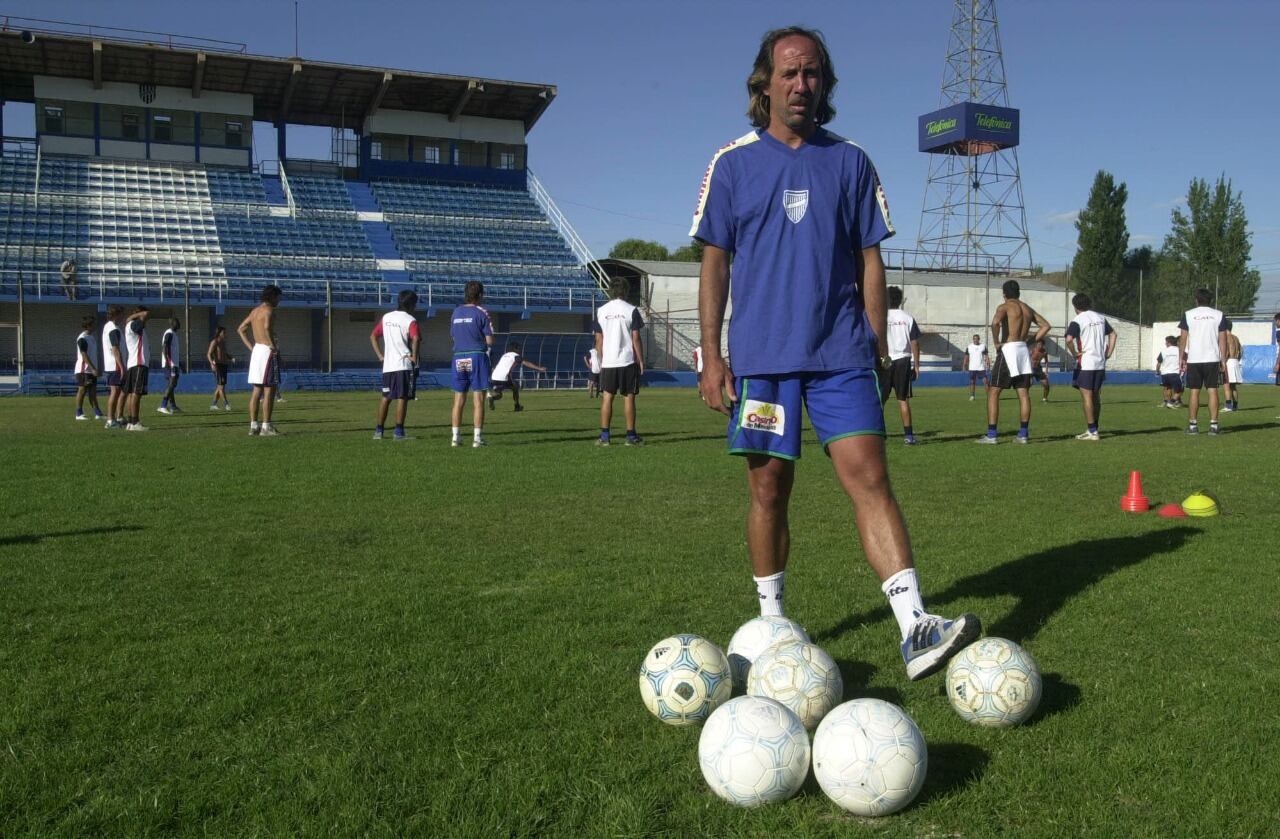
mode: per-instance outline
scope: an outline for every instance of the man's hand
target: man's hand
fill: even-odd
[[[729,403],[736,403],[738,399],[735,380],[731,369],[724,362],[723,358],[718,355],[704,358],[704,368],[700,386],[701,395],[708,408],[730,416],[733,409],[725,403],[724,394],[727,393]]]

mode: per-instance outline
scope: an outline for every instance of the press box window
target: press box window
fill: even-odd
[[[134,113],[125,113],[121,115],[121,136],[125,139],[136,140],[140,139],[140,118],[138,114]]]
[[[172,116],[161,114],[155,114],[153,117],[153,129],[152,140],[156,142],[170,142],[172,139]]]
[[[225,145],[232,147],[238,147],[242,146],[243,123],[238,121],[227,121],[225,124]]]
[[[60,107],[46,106],[44,109],[44,132],[52,134],[63,134],[65,125],[64,116],[64,110]]]

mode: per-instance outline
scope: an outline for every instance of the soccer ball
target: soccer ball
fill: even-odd
[[[730,698],[732,689],[729,664],[724,654],[715,644],[697,635],[682,634],[659,641],[647,654],[640,670],[639,687],[646,708],[656,717],[667,724],[681,726],[704,722],[715,708]]]
[[[1002,638],[988,637],[971,644],[951,659],[946,676],[947,694],[953,708],[968,722],[987,727],[1007,727],[1025,722],[1036,710],[1041,696],[1042,684],[1038,664],[1020,645]]]
[[[810,642],[810,638],[799,624],[782,616],[762,616],[746,622],[733,635],[727,650],[733,678],[734,692],[745,692],[748,673],[755,659],[769,647],[788,641]]]
[[[736,806],[749,807],[786,800],[797,792],[807,776],[811,752],[808,736],[798,717],[790,710],[775,700],[752,696],[742,696],[730,700],[712,713],[701,733],[698,750],[699,760],[704,777],[715,794]]]
[[[773,645],[756,659],[748,674],[747,693],[777,700],[796,713],[806,730],[813,730],[821,720],[842,699],[843,683],[841,673],[831,656],[815,644],[797,641]]]
[[[896,812],[909,804],[919,792],[927,772],[927,746],[916,724],[902,709],[883,700],[864,698],[843,703],[828,713],[816,730],[813,748],[814,774],[824,793],[842,809],[861,816],[880,816]]]

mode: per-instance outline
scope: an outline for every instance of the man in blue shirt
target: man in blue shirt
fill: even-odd
[[[879,578],[900,629],[904,662],[911,680],[931,675],[980,633],[980,622],[971,614],[950,621],[924,611],[905,523],[889,483],[884,445],[885,428],[876,373],[888,367],[886,282],[878,243],[893,234],[886,200],[874,168],[860,147],[819,127],[835,115],[829,97],[837,81],[821,34],[794,27],[766,33],[749,80],[749,116],[757,129],[720,149],[704,177],[691,234],[705,244],[700,277],[699,305],[704,368],[700,391],[708,407],[730,416],[729,451],[746,456],[750,500],[747,540],[763,614],[782,614],[783,575],[789,552],[788,506],[800,444],[802,403],[853,505],[865,555]],[[732,371],[721,356],[721,333],[729,292],[734,306],[729,336]]]
[[[483,283],[471,281],[464,286],[464,304],[455,309],[451,316],[451,335],[453,340],[452,387],[454,394],[452,409],[452,447],[460,447],[460,428],[466,393],[471,390],[473,406],[473,448],[480,448],[486,444],[482,436],[485,407],[484,397],[490,386],[490,362],[487,349],[493,344],[493,329],[488,313],[481,305],[484,293]]]

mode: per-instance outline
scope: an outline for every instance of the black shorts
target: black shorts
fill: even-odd
[[[598,384],[600,380],[600,373],[588,372],[587,375],[587,381],[592,384]]]
[[[1105,370],[1084,370],[1077,367],[1073,373],[1072,387],[1081,390],[1088,390],[1096,393],[1100,391],[1105,379]]]
[[[1005,359],[1003,353],[997,353],[997,357],[992,369],[991,380],[992,386],[998,389],[1026,389],[1030,387],[1032,376],[1027,374],[1012,376]]]
[[[120,387],[122,383],[122,378],[121,373],[117,370],[106,372],[106,384],[110,387]]]
[[[227,383],[228,365],[224,363],[214,365],[214,372],[216,384],[219,386],[225,386]]]
[[[1187,389],[1215,388],[1219,387],[1222,381],[1220,366],[1219,362],[1206,362],[1202,363],[1188,363],[1186,371],[1186,385]]]
[[[129,368],[126,372],[122,387],[125,393],[131,394],[146,395],[148,392],[149,368],[143,364]]]
[[[509,389],[514,393],[519,393],[519,384],[514,380],[491,380],[490,393],[495,396],[499,396],[504,392]]]
[[[381,391],[384,398],[392,400],[410,400],[415,398],[416,390],[416,377],[413,370],[402,370],[383,373]]]
[[[1180,393],[1184,390],[1181,376],[1176,373],[1172,374],[1162,374],[1161,379],[1163,386],[1176,393]]]
[[[624,367],[608,368],[602,368],[600,389],[609,394],[635,395],[639,391],[641,378],[638,364],[632,364]]]
[[[91,373],[77,373],[75,376],[77,386],[89,388],[96,388],[97,376]]]
[[[1032,378],[1036,381],[1048,382],[1048,372],[1039,366],[1033,365]]]
[[[887,401],[889,394],[893,393],[900,402],[910,399],[912,395],[913,366],[911,357],[902,357],[893,361],[882,382],[882,402]]]

